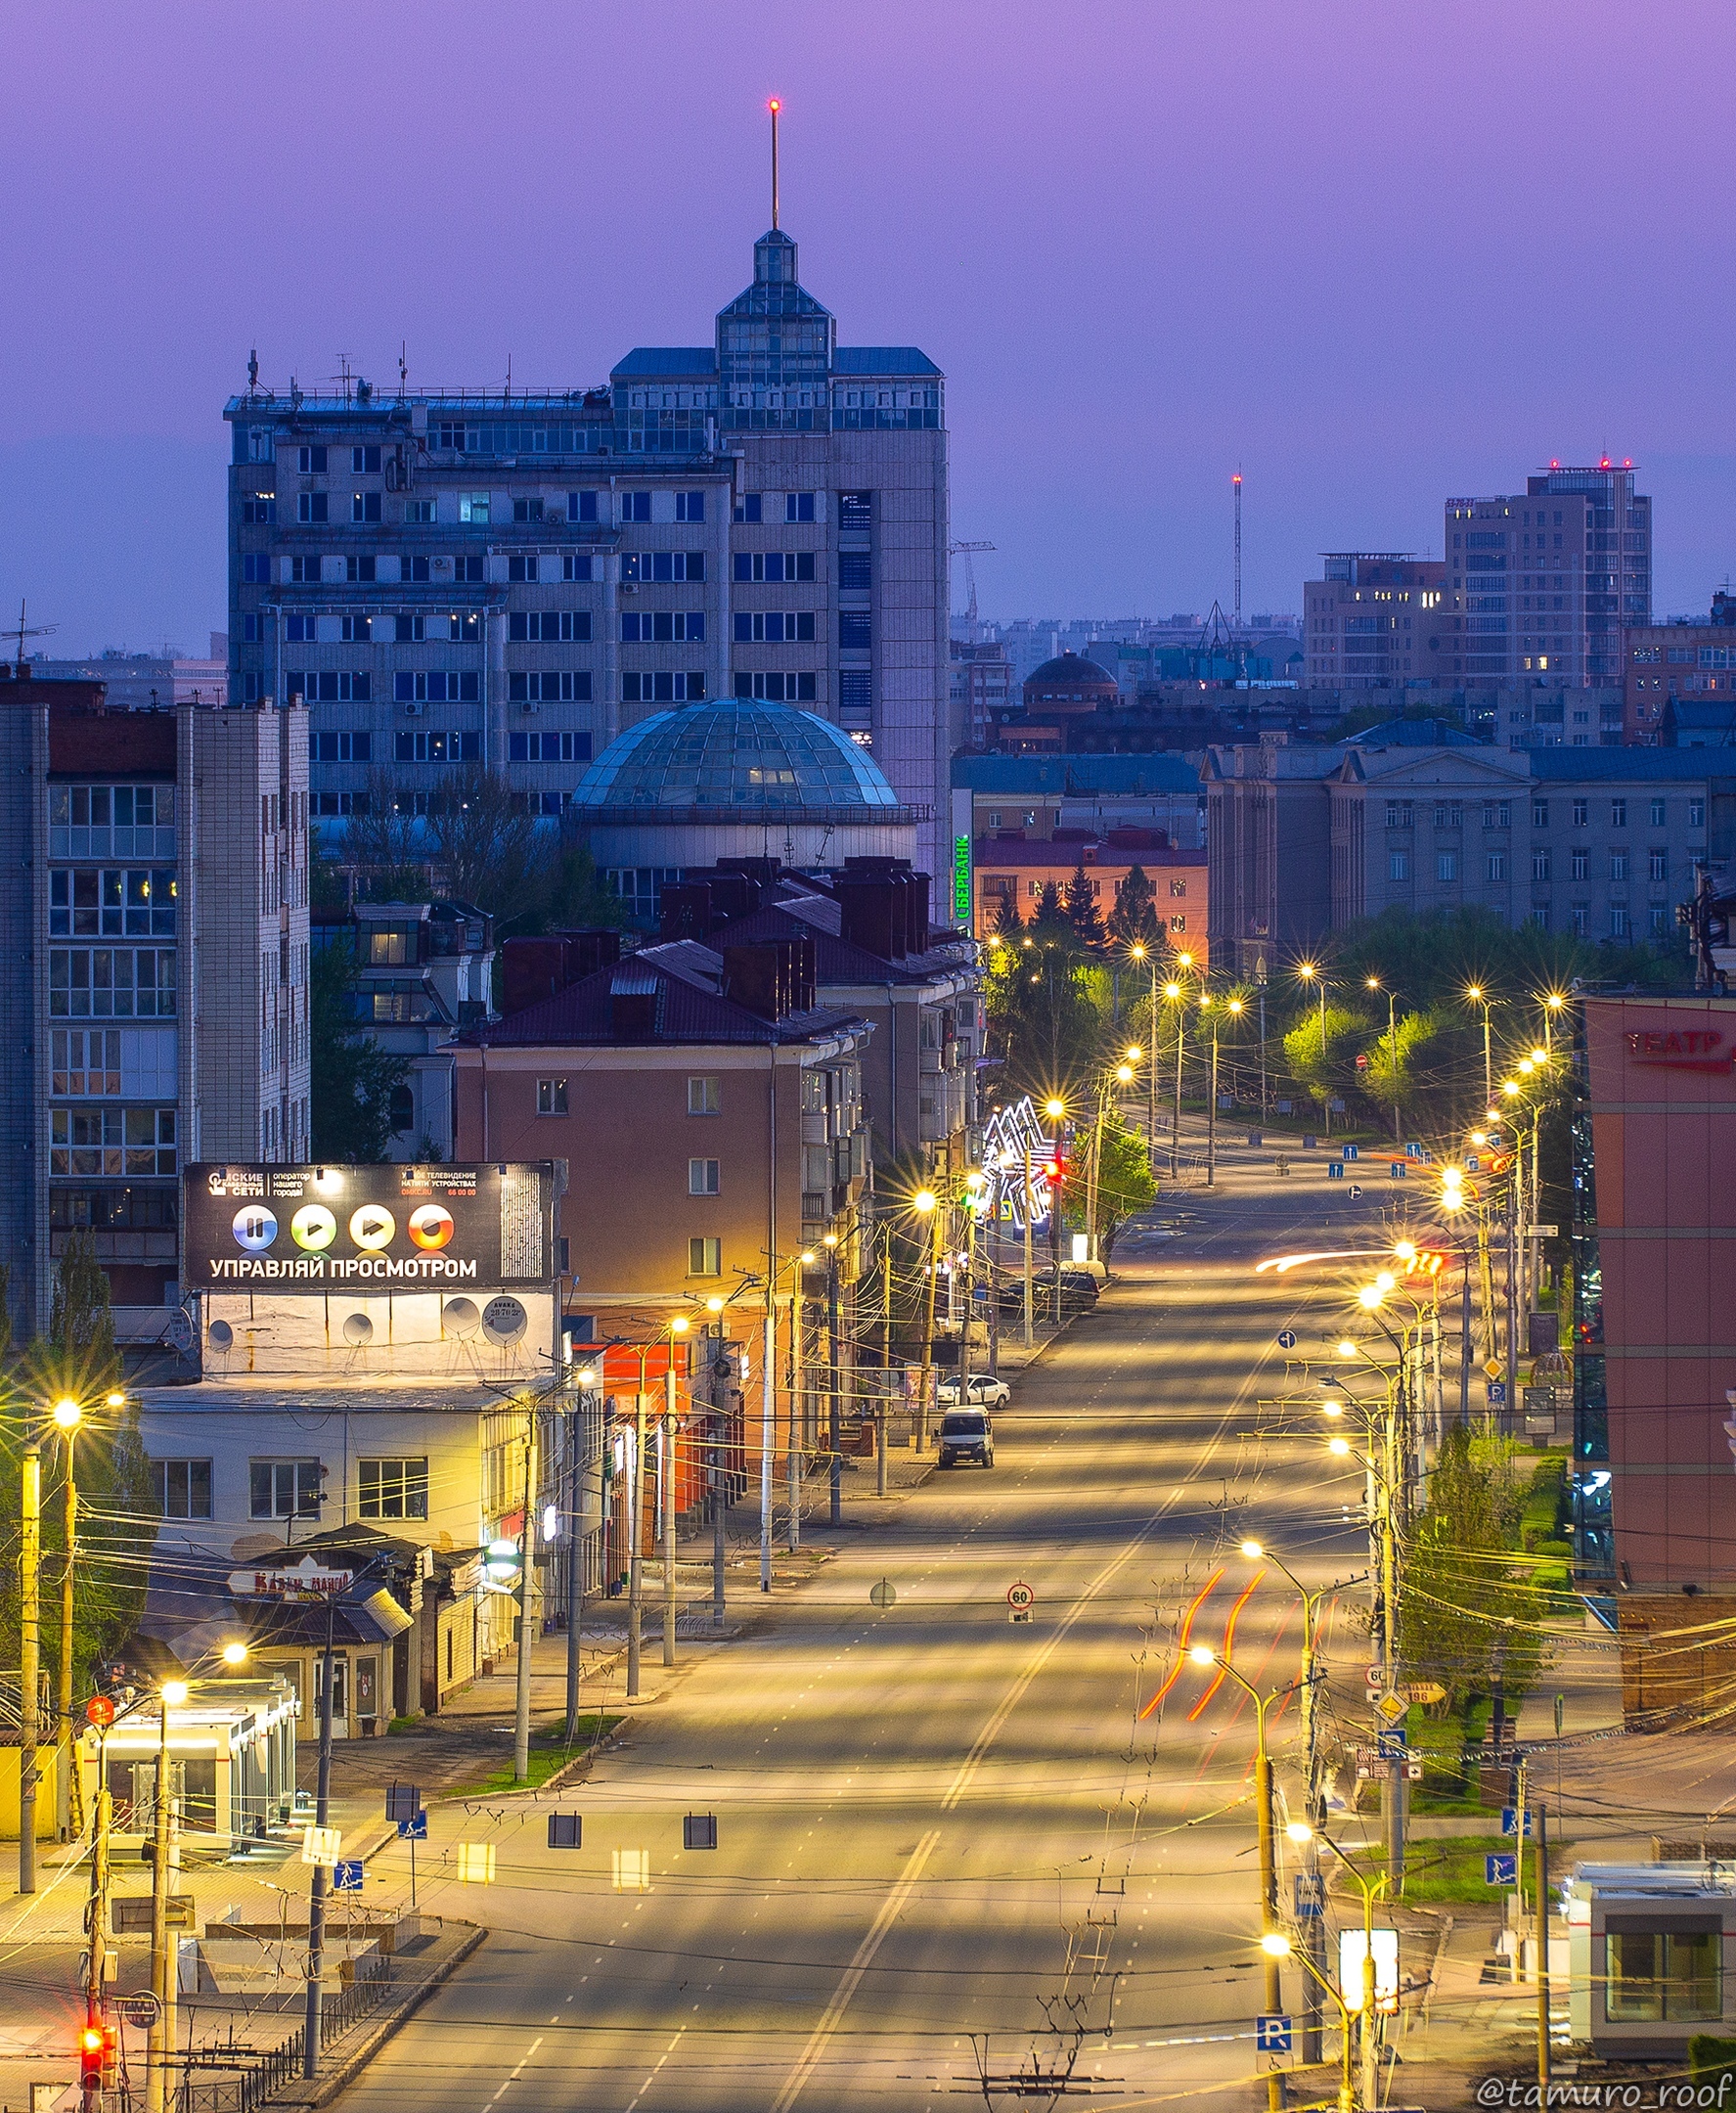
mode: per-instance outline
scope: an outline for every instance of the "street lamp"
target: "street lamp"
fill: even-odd
[[[1363,2106],[1371,2109],[1379,2106],[1375,2032],[1377,2014],[1375,1964],[1373,1945],[1372,1911],[1374,1898],[1389,1886],[1386,1873],[1372,1880],[1365,1879],[1352,1859],[1323,1832],[1294,1823],[1285,1830],[1298,1843],[1311,1836],[1338,1859],[1358,1885],[1363,1900],[1362,1984],[1358,2011]],[[1351,2013],[1346,2005],[1345,2082],[1348,2087],[1350,2076],[1348,2018]]]
[[[1320,965],[1310,959],[1297,964],[1296,973],[1301,980],[1318,993],[1318,1015],[1321,1056],[1322,1102],[1324,1135],[1330,1137],[1330,1084],[1327,1068],[1326,996],[1327,979]]]
[[[1394,1132],[1396,1142],[1402,1137],[1399,1097],[1399,1055],[1396,1037],[1396,995],[1389,987],[1386,991],[1389,1006],[1388,1055],[1392,1080]],[[1365,987],[1377,993],[1383,989],[1381,978],[1374,973],[1365,977]]]
[[[1176,1010],[1176,1057],[1170,1162],[1171,1177],[1175,1178],[1179,1170],[1179,1133],[1182,1079],[1183,1047],[1185,1028],[1185,1010],[1181,1003],[1184,993],[1180,981],[1173,979],[1164,985],[1164,997]]]
[[[1481,1007],[1483,1015],[1486,1096],[1486,1101],[1492,1100],[1492,1083],[1491,1030],[1491,1016],[1493,1000],[1480,983],[1472,983],[1466,987],[1464,996],[1473,1004]]]
[[[1135,962],[1145,962],[1149,967],[1150,987],[1150,1030],[1153,1047],[1153,1059],[1148,1077],[1147,1145],[1153,1175],[1156,1170],[1155,1131],[1157,1099],[1156,1052],[1159,1038],[1157,950],[1137,941],[1130,947],[1130,958]]]
[[[1265,2008],[1269,2014],[1280,2012],[1282,2005],[1280,1959],[1288,1946],[1278,1923],[1273,1827],[1273,1779],[1267,1733],[1267,1711],[1270,1704],[1294,1691],[1294,1684],[1263,1696],[1227,1658],[1204,1644],[1192,1647],[1189,1654],[1196,1666],[1217,1666],[1231,1678],[1255,1704],[1257,1729],[1256,1802],[1262,1903],[1262,1945],[1265,1956]],[[1283,2106],[1283,2083],[1275,2070],[1269,2077],[1269,2104],[1274,2113]]]

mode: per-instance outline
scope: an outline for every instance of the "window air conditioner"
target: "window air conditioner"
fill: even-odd
[[[426,708],[424,704],[417,702],[408,702],[403,707],[404,715],[410,717],[421,716],[424,714]]]

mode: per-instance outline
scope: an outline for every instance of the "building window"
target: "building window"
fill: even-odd
[[[705,620],[703,611],[659,610],[639,612],[623,612],[620,617],[620,638],[622,643],[702,643],[705,638]],[[589,620],[587,616],[585,636],[589,637]]]
[[[362,1519],[402,1518],[426,1520],[428,1513],[428,1463],[425,1457],[410,1459],[358,1459],[358,1513]]]
[[[540,670],[509,672],[509,700],[512,702],[590,702],[593,696],[593,679],[590,670]]]
[[[1507,863],[1506,854],[1501,852],[1488,854],[1486,862],[1487,879],[1491,882],[1505,882],[1507,876]]]
[[[1589,910],[1587,905],[1574,904],[1571,910],[1573,928],[1576,936],[1583,937],[1587,934]]]
[[[817,641],[817,619],[814,611],[736,611],[734,616],[734,636],[736,643],[812,643]]]
[[[476,525],[489,524],[491,494],[470,492],[458,494],[459,522]]]
[[[328,448],[324,446],[301,446],[298,450],[298,468],[301,474],[326,474],[328,468]]]
[[[1575,798],[1572,803],[1572,820],[1574,828],[1584,828],[1588,826],[1588,798]]]
[[[594,490],[568,492],[566,496],[567,517],[569,522],[595,521],[599,518],[598,508],[598,493]],[[589,577],[588,571],[584,576]]]
[[[352,494],[351,517],[352,523],[379,522],[381,516],[381,495],[377,490]]]
[[[1585,880],[1589,876],[1589,853],[1587,849],[1576,848],[1571,852],[1572,868],[1572,877],[1576,880]]]
[[[1626,808],[1627,804],[1625,798],[1618,797],[1611,800],[1611,828],[1622,829],[1626,828],[1627,820]]]
[[[1397,802],[1389,801],[1386,810],[1386,825],[1389,829],[1396,828],[1410,828],[1413,823],[1413,807],[1411,802]]]
[[[394,702],[479,702],[479,675],[473,672],[429,670],[425,671],[400,671],[394,674]]]
[[[703,522],[705,518],[705,495],[702,489],[690,491],[678,491],[675,495],[675,519],[684,522]]]
[[[1664,882],[1668,877],[1669,857],[1666,849],[1653,848],[1648,854],[1649,879],[1654,882]]]
[[[696,1196],[717,1195],[720,1191],[720,1177],[721,1161],[710,1158],[694,1157],[690,1159],[690,1194]]]
[[[1539,829],[1548,827],[1549,817],[1549,806],[1547,798],[1536,798],[1533,802],[1533,827]]]
[[[212,1461],[206,1460],[155,1460],[151,1461],[156,1510],[164,1519],[208,1519],[212,1517]]]
[[[1510,803],[1506,802],[1485,803],[1483,814],[1483,826],[1487,829],[1497,828],[1506,828],[1510,826]]]
[[[655,583],[702,582],[705,578],[705,560],[702,551],[675,551],[671,552],[631,552],[622,554],[620,560],[620,577],[623,582]]]
[[[331,732],[309,735],[309,759],[320,762],[370,762],[372,758],[372,734],[359,732]]]
[[[1612,881],[1625,881],[1628,878],[1627,868],[1627,855],[1625,850],[1611,853],[1610,866],[1610,877]]]
[[[782,702],[814,702],[817,696],[817,678],[813,672],[738,672],[733,680],[736,698]]]
[[[321,1463],[316,1460],[254,1460],[249,1462],[250,1516],[259,1519],[319,1516],[320,1501]]]
[[[690,673],[659,671],[623,673],[621,680],[621,697],[624,703],[679,702],[703,700],[706,695],[705,676],[699,672]]]
[[[690,1076],[688,1080],[688,1111],[690,1116],[714,1116],[721,1113],[721,1080],[715,1076]]]
[[[587,643],[592,639],[592,616],[589,610],[513,610],[509,613],[508,637],[510,642]]]
[[[1621,905],[1612,905],[1610,911],[1610,931],[1612,938],[1625,940],[1630,936],[1630,922],[1627,907]]]
[[[1689,826],[1697,830],[1705,826],[1705,799],[1690,799],[1689,804]]]
[[[690,1238],[690,1256],[689,1275],[696,1277],[721,1277],[721,1240],[714,1237]]]
[[[539,1078],[536,1083],[537,1110],[538,1115],[564,1115],[568,1113],[567,1080],[563,1077],[547,1079]]]
[[[544,517],[544,503],[540,497],[518,497],[512,501],[512,517],[514,523],[521,524],[540,522]]]
[[[1393,881],[1406,881],[1409,877],[1408,853],[1403,850],[1394,850],[1389,853],[1388,861],[1389,871],[1389,879]]]
[[[737,523],[755,524],[763,520],[763,499],[760,493],[746,493],[734,502],[734,520]]]
[[[1184,913],[1172,914],[1169,921],[1170,930],[1174,933],[1184,933],[1186,929],[1186,917]]]
[[[303,492],[298,496],[297,517],[299,522],[305,524],[325,523],[329,517],[329,495],[323,492]]]
[[[733,576],[737,583],[811,583],[816,579],[815,554],[811,552],[737,552],[733,558]]]
[[[1457,880],[1458,858],[1456,853],[1451,851],[1442,851],[1437,853],[1437,877],[1439,882],[1452,882]]]
[[[648,523],[651,517],[650,494],[648,490],[619,492],[618,519],[624,524]]]
[[[1549,929],[1549,909],[1545,906],[1534,907],[1530,915],[1530,920],[1533,925],[1538,929],[1545,930]]]
[[[785,494],[785,522],[813,522],[816,517],[815,494],[811,492],[791,492]]]
[[[1610,1928],[1606,1935],[1608,1957],[1606,2012],[1610,2022],[1714,2020],[1722,2016],[1722,1974],[1721,1934],[1717,1929],[1622,1930]]]
[[[394,760],[401,762],[461,762],[480,758],[480,732],[404,732],[394,735]]]
[[[868,611],[839,610],[837,620],[837,642],[840,650],[868,651],[872,647],[871,618]]]
[[[1185,878],[1172,878],[1170,884],[1170,892],[1173,898],[1185,898],[1187,891],[1187,883]]]
[[[509,734],[509,760],[535,762],[570,762],[591,759],[592,738],[590,733],[567,731]]]
[[[430,498],[407,500],[405,512],[405,521],[410,524],[432,525],[436,519],[436,502]]]
[[[1667,817],[1667,801],[1662,798],[1654,798],[1650,804],[1650,820],[1652,828],[1659,829],[1666,827]]]
[[[1551,877],[1551,857],[1547,850],[1534,851],[1532,873],[1535,881],[1548,881]]]

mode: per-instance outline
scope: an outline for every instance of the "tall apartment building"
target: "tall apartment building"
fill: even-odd
[[[10,1303],[17,1329],[47,1329],[55,1266],[72,1230],[90,1228],[117,1307],[161,1307],[178,1295],[178,1180],[183,1164],[199,1156],[276,1160],[305,1155],[308,1128],[306,721],[302,711],[221,711],[194,705],[111,711],[101,684],[10,677],[0,681],[0,826],[19,852],[0,873],[0,1144],[10,1175],[0,1193],[0,1252],[11,1266]]]
[[[1448,604],[1443,629],[1444,676],[1508,680],[1546,678],[1575,686],[1615,684],[1623,677],[1622,630],[1651,623],[1651,499],[1634,492],[1634,470],[1603,463],[1593,468],[1551,468],[1529,477],[1523,494],[1447,501],[1444,545],[1449,570]]]
[[[499,767],[538,813],[559,813],[592,754],[649,710],[721,695],[797,704],[826,717],[868,746],[905,802],[933,814],[944,801],[948,759],[960,735],[949,706],[948,461],[943,374],[914,347],[840,347],[834,317],[798,284],[796,244],[776,229],[755,244],[753,285],[718,314],[710,345],[633,349],[601,386],[551,394],[381,392],[359,381],[333,397],[250,388],[224,410],[233,431],[230,505],[232,695],[240,701],[303,696],[311,710],[313,813],[335,819],[380,791],[384,770],[400,802],[424,813],[455,762]],[[933,821],[925,822],[916,864],[937,871]]]
[[[1445,639],[1442,622],[1447,571],[1445,563],[1401,553],[1324,553],[1321,578],[1304,584],[1305,681],[1356,689],[1434,680],[1443,670]]]
[[[1658,745],[1669,736],[1670,706],[1723,706],[1708,714],[1697,710],[1690,715],[1727,724],[1729,703],[1736,698],[1736,598],[1720,591],[1714,595],[1709,620],[1628,626],[1625,640],[1623,739],[1634,745]]]

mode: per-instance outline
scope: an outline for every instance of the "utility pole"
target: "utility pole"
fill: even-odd
[[[712,1623],[714,1632],[723,1632],[726,1618],[726,1576],[727,1494],[724,1459],[724,1422],[722,1415],[714,1399],[710,1415],[709,1469],[712,1497],[713,1551],[713,1591]],[[724,1325],[720,1319],[716,1330],[714,1365],[723,1365]],[[711,1383],[714,1394],[717,1383],[715,1372]]]
[[[838,1284],[837,1242],[835,1234],[828,1236],[826,1259],[826,1329],[828,1387],[828,1519],[832,1526],[841,1524],[841,1493],[842,1489]]]
[[[72,1694],[74,1651],[74,1590],[77,1509],[73,1448],[76,1426],[76,1403],[57,1405],[56,1419],[61,1425],[65,1442],[64,1529],[65,1551],[62,1576],[60,1646],[58,1670],[57,1783],[57,1831],[62,1840],[69,1839],[72,1831],[73,1788]],[[72,1419],[63,1422],[63,1412]]]
[[[566,1412],[567,1457],[568,1536],[565,1554],[567,1633],[566,1638],[566,1740],[569,1745],[576,1741],[582,1678],[583,1535],[583,1485],[584,1432],[588,1429],[590,1411],[582,1374],[580,1401]]]
[[[89,1939],[86,1989],[86,2032],[104,2033],[104,2002],[107,1980],[107,1945],[110,1833],[112,1802],[107,1785],[106,1728],[98,1739],[96,1803],[87,1921]],[[101,2113],[102,2086],[95,2092],[85,2090],[82,2113]]]
[[[775,1387],[776,1375],[776,1288],[777,1261],[773,1256],[768,1267],[764,1330],[762,1389],[760,1547],[760,1590],[768,1595],[772,1589],[772,1553],[774,1461],[776,1442]]]
[[[663,1664],[667,1669],[676,1666],[677,1585],[676,1580],[677,1519],[677,1396],[673,1338],[668,1349],[665,1379],[664,1443],[662,1455],[664,1592],[663,1596]]]
[[[876,1436],[876,1495],[884,1498],[888,1493],[888,1443],[887,1420],[890,1388],[893,1288],[892,1231],[889,1218],[885,1226],[885,1248],[883,1262],[884,1301],[882,1326],[882,1362],[880,1385],[875,1407]]]
[[[639,1699],[641,1680],[643,1630],[643,1519],[645,1483],[644,1470],[646,1431],[645,1356],[641,1354],[640,1385],[636,1393],[635,1456],[629,1481],[630,1519],[628,1529],[629,1575],[627,1701]]]
[[[152,1993],[156,2000],[156,2016],[149,2031],[147,2049],[147,2113],[169,2113],[171,2096],[169,2069],[179,2046],[174,2004],[179,1960],[170,1961],[167,1922],[171,1822],[169,1711],[169,1686],[166,1683],[160,1696],[160,1732],[155,1790],[151,1961]],[[309,2013],[314,2029],[306,2044],[312,2052],[304,2063],[304,2075],[317,2074],[317,1982],[310,1981]],[[324,1869],[315,1866],[315,1889]],[[310,1927],[310,1974],[313,1957]]]
[[[303,2046],[303,2075],[305,2080],[318,2077],[321,2051],[324,1955],[328,1866],[317,1861],[312,1867],[309,1910],[309,1932]],[[326,1639],[322,1664],[315,1826],[322,1836],[328,1825],[333,1740],[335,1602],[328,1598]],[[166,1710],[164,1734],[166,1755]]]
[[[1028,1146],[1022,1146],[1024,1169],[1023,1199],[1023,1346],[1028,1354],[1034,1346],[1034,1192],[1030,1172],[1030,1153]]]
[[[1170,1169],[1173,1180],[1179,1172],[1179,1149],[1180,1120],[1182,1087],[1183,1049],[1185,1028],[1184,1002],[1179,1001],[1177,1007],[1176,1059],[1170,1157]]]
[[[1551,2053],[1550,2039],[1550,1972],[1548,1953],[1548,1859],[1546,1807],[1539,1803],[1536,1816],[1536,1914],[1537,1977],[1536,2054],[1540,2106],[1549,2102]],[[1519,1843],[1521,1856],[1524,1847],[1523,1821],[1521,1817]]]
[[[802,1467],[806,1434],[806,1394],[802,1343],[803,1264],[799,1256],[792,1265],[788,1388],[786,1477],[788,1519],[786,1549],[791,1553],[799,1551]]]
[[[36,1890],[35,1853],[38,1766],[40,1658],[40,1523],[41,1480],[40,1446],[33,1440],[23,1448],[22,1467],[20,1576],[21,1594],[21,1726],[19,1891],[23,1896]]]
[[[538,1457],[535,1399],[527,1410],[527,1422],[523,1515],[520,1542],[520,1557],[516,1596],[518,1636],[515,1671],[515,1707],[513,1762],[514,1782],[526,1783],[529,1776],[531,1671],[533,1633],[532,1587]]]
[[[1219,1032],[1217,1015],[1214,1012],[1211,1052],[1208,1120],[1207,1187],[1215,1188],[1215,1137],[1219,1080]]]

